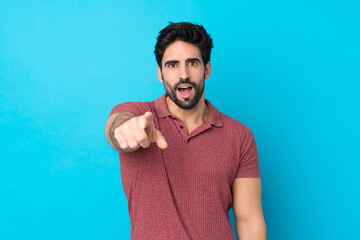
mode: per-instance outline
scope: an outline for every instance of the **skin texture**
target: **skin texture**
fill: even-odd
[[[205,103],[204,89],[205,81],[209,78],[211,71],[211,66],[210,62],[204,65],[199,48],[195,45],[181,41],[175,41],[166,48],[162,61],[162,66],[157,68],[159,82],[163,83],[168,96],[166,100],[169,111],[178,118],[183,121],[189,133],[205,122],[208,116],[208,109]],[[167,144],[165,139],[159,131],[155,128],[152,114],[148,112],[141,116],[135,116],[126,112],[115,114],[109,117],[105,129],[105,133],[110,145],[117,151],[129,152],[134,151],[141,147],[145,148],[149,146],[151,142],[156,142],[157,146],[162,149],[166,148]],[[241,240],[266,240],[266,227],[262,211],[261,196],[261,183],[259,178],[236,178],[232,184],[233,206],[237,236]],[[177,89],[182,84],[186,84],[193,87],[191,94],[187,98],[183,98]]]

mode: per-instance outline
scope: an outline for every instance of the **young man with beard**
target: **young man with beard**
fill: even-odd
[[[204,96],[204,84],[211,74],[210,56],[213,43],[209,35],[202,26],[184,22],[182,23],[172,23],[160,32],[155,48],[158,78],[164,85],[166,94],[152,102],[125,102],[114,107],[106,124],[105,133],[110,145],[119,153],[122,182],[125,194],[128,200],[128,207],[132,228],[131,239],[222,239],[234,239],[228,214],[228,210],[233,206],[237,235],[240,240],[266,240],[266,230],[261,203],[261,186],[256,145],[253,135],[248,128],[239,122],[219,112]]]

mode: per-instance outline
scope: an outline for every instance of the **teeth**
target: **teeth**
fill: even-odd
[[[182,89],[191,88],[188,86],[182,86],[184,87],[179,87]]]

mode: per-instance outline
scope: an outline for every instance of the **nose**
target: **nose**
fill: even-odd
[[[187,64],[183,65],[180,67],[179,68],[179,78],[184,80],[188,78],[189,78],[189,74],[188,67],[185,65]]]

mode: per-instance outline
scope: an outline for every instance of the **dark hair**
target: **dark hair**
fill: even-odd
[[[192,43],[199,47],[204,64],[205,66],[210,60],[211,50],[213,46],[212,38],[210,36],[206,31],[203,26],[190,23],[186,22],[182,22],[176,23],[170,22],[170,24],[159,32],[159,36],[157,38],[157,42],[155,46],[155,52],[156,60],[160,68],[162,68],[161,64],[162,60],[165,50],[169,45],[175,41],[180,40],[186,42]]]

